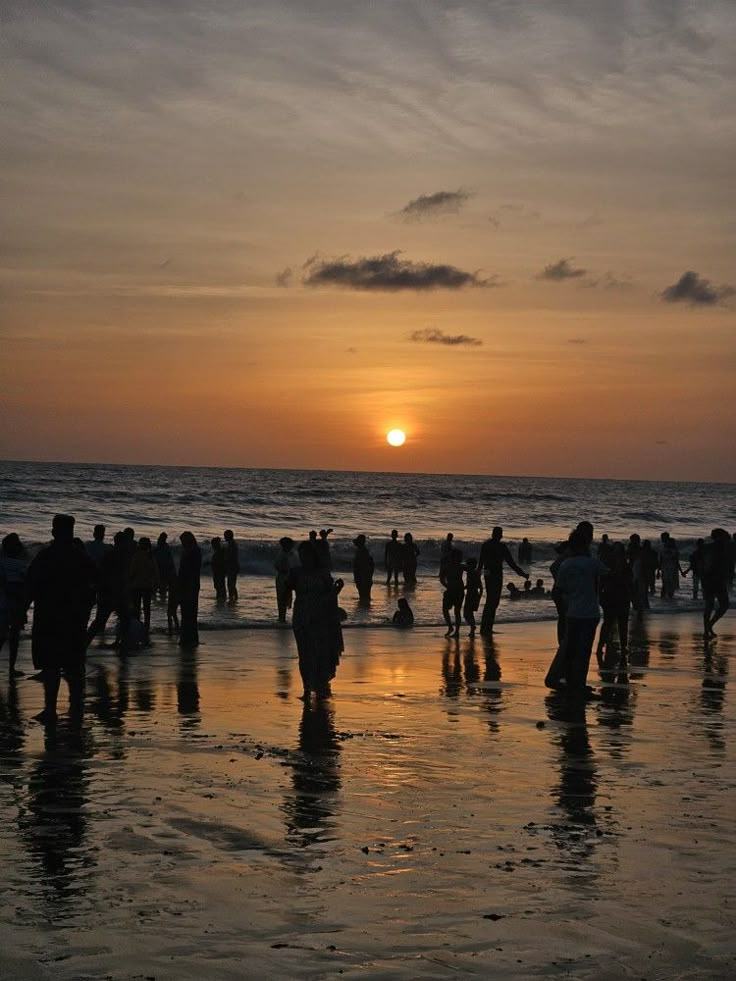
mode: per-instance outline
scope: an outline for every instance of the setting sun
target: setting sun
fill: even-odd
[[[406,440],[406,436],[405,432],[399,429],[393,429],[387,433],[386,437],[387,441],[391,446],[398,447],[403,445]]]

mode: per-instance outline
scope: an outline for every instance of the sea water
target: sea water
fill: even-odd
[[[556,546],[582,518],[594,523],[596,539],[605,531],[612,541],[625,541],[633,531],[657,545],[661,532],[668,531],[679,543],[684,568],[696,538],[706,536],[714,525],[736,530],[736,485],[502,476],[411,474],[334,471],[242,469],[21,462],[0,462],[0,534],[17,531],[31,554],[49,540],[52,516],[59,511],[76,516],[76,534],[87,542],[96,523],[106,524],[109,542],[114,532],[127,526],[155,541],[161,531],[167,532],[176,556],[180,532],[192,530],[203,550],[203,566],[200,623],[204,629],[273,625],[276,617],[272,562],[282,535],[302,541],[311,529],[331,528],[333,572],[347,581],[340,602],[347,614],[347,625],[383,624],[389,620],[399,595],[407,595],[419,624],[441,623],[441,588],[437,578],[441,543],[449,531],[466,558],[475,556],[494,525],[501,525],[514,558],[521,538],[527,536],[535,549],[529,573],[551,587],[549,568]],[[209,570],[210,538],[232,528],[239,545],[241,568],[238,604],[232,607],[216,605]],[[386,588],[383,570],[384,545],[392,528],[411,533],[420,549],[417,586],[410,590]],[[371,607],[360,607],[351,577],[352,541],[359,532],[365,534],[377,565]],[[549,618],[555,613],[549,600],[510,601],[503,597],[498,621]],[[674,601],[654,601],[654,609],[693,608],[690,580],[684,580]],[[153,615],[154,628],[162,627],[165,612],[158,606]],[[520,577],[507,568],[507,580],[521,585]]]

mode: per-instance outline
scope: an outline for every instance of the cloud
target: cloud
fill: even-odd
[[[689,270],[683,273],[679,280],[662,291],[660,295],[664,301],[673,303],[682,302],[694,305],[714,305],[731,296],[736,294],[736,288],[726,285],[715,287],[706,279],[694,271]]]
[[[554,281],[563,281],[569,279],[578,278],[586,275],[586,270],[582,268],[576,268],[572,266],[572,259],[562,258],[558,262],[549,264],[544,269],[536,278]]]
[[[656,445],[659,446],[668,446],[670,445],[669,441],[665,440],[656,440]]]
[[[568,343],[574,345],[584,345],[588,343],[587,339],[578,337],[568,338]]]
[[[448,346],[482,346],[483,342],[479,339],[471,336],[461,334],[457,335],[450,335],[437,328],[427,328],[413,331],[409,336],[409,340],[416,343],[437,344]]]
[[[373,257],[361,257],[355,260],[343,257],[332,260],[323,260],[315,255],[305,263],[304,285],[315,287],[329,285],[358,290],[401,291],[405,290],[424,291],[439,289],[457,290],[467,286],[482,287],[495,285],[494,281],[481,279],[477,272],[471,273],[448,264],[437,264],[414,262],[400,258],[401,252],[397,251]]]
[[[456,191],[441,191],[426,195],[422,195],[412,200],[398,212],[398,217],[405,221],[416,222],[435,218],[449,214],[456,214],[464,204],[472,196],[470,192],[460,189]]]
[[[599,288],[609,290],[617,290],[626,291],[633,288],[633,282],[627,275],[620,276],[608,271],[596,279],[589,278],[580,284],[587,288]]]
[[[284,288],[289,287],[293,275],[293,271],[290,267],[286,267],[276,275],[275,280],[277,286]]]

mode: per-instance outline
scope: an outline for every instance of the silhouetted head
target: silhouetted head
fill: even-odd
[[[186,550],[190,550],[196,547],[196,540],[193,534],[189,531],[185,531],[179,536],[182,547]]]
[[[664,544],[668,542],[670,538],[670,534],[666,531],[661,533],[660,537],[660,541]]]
[[[525,580],[523,587],[524,591],[526,592],[530,591],[532,587],[531,582],[530,580]]]
[[[581,531],[579,528],[572,532],[569,538],[569,546],[573,556],[580,556],[588,554],[590,542],[585,531]]]
[[[58,541],[71,541],[74,536],[74,530],[75,520],[73,516],[64,514],[56,514],[53,519],[52,524],[52,537]]]
[[[403,597],[398,599],[397,603],[399,610],[406,610],[410,609],[408,601],[406,598]]]
[[[404,534],[404,542],[407,544],[412,544],[413,542],[413,537],[411,533],[408,532]]]
[[[126,537],[123,531],[119,531],[114,534],[113,539],[114,546],[119,549],[126,544]]]
[[[710,536],[713,542],[720,544],[726,544],[731,540],[729,535],[723,528],[715,528],[711,530]]]
[[[398,539],[398,530],[396,529],[392,529],[391,533],[391,538],[394,540]]]
[[[128,542],[135,542],[135,533],[133,527],[127,527],[123,529],[123,533]]]
[[[307,541],[301,543],[298,547],[298,552],[301,565],[303,570],[308,573],[316,571],[319,567],[319,556],[312,541]]]
[[[361,548],[366,546],[366,535],[361,533],[353,541],[353,543],[356,547]]]
[[[102,524],[96,524],[93,529],[93,539],[97,541],[103,541],[105,537],[106,526]]]
[[[535,588],[540,589],[544,588],[544,582],[542,578],[536,580],[535,584]]]
[[[313,543],[316,542],[317,538],[317,531],[315,530],[310,530],[309,535],[309,541]]]
[[[527,536],[522,538],[522,543],[525,544],[529,544]]]
[[[294,547],[294,543],[293,539],[287,536],[285,536],[280,539],[279,543],[282,549],[287,552],[291,551]]]
[[[213,552],[220,550],[222,546],[222,542],[219,536],[216,536],[211,539],[211,545]]]
[[[497,526],[492,529],[492,533],[491,537],[493,540],[500,541],[503,536],[503,530],[501,526]]]
[[[151,551],[151,543],[150,538],[144,536],[139,539],[138,545],[140,550],[147,552]]]
[[[13,532],[5,536],[2,540],[2,554],[10,558],[20,558],[24,553],[24,548],[18,534]]]
[[[157,543],[159,546],[166,545],[168,536],[164,531],[158,536]]]
[[[609,538],[608,534],[604,533],[601,537],[601,543],[606,544],[608,544]]]
[[[232,530],[226,529],[223,534],[225,542],[232,542],[234,539],[234,535]]]
[[[319,535],[322,540],[326,540],[329,535],[333,530],[332,528],[326,529],[320,529]]]
[[[640,537],[637,533],[633,533],[629,538],[630,544],[637,546],[641,545],[641,541]]]
[[[579,522],[576,527],[575,531],[580,533],[584,537],[585,541],[588,546],[592,544],[594,535],[594,528],[592,523],[586,520],[584,520]]]
[[[698,538],[696,542],[696,548],[700,548],[704,546],[704,539],[702,538]]]
[[[450,532],[451,533],[447,533],[446,537],[446,541],[451,544],[454,539],[454,534]]]

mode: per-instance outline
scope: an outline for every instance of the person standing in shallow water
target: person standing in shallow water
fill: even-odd
[[[193,534],[188,530],[180,535],[182,551],[177,583],[177,588],[181,617],[179,645],[186,648],[192,648],[199,645],[198,624],[198,602],[200,587],[201,563],[201,551]]]
[[[44,709],[38,718],[46,725],[53,725],[57,716],[57,702],[62,672],[69,686],[71,715],[81,717],[83,705],[87,623],[90,589],[97,576],[96,568],[83,549],[74,543],[74,517],[58,513],[53,520],[52,529],[53,543],[36,554],[28,570],[27,585],[27,603],[33,603],[32,652],[34,667],[41,673],[44,689]]]
[[[225,563],[225,554],[222,546],[222,542],[218,535],[211,539],[211,547],[212,551],[211,560],[211,570],[214,588],[216,596],[216,602],[219,604],[225,603],[227,599]]]
[[[417,575],[418,557],[421,551],[414,542],[412,534],[408,532],[404,534],[404,540],[402,548],[403,568],[403,576],[405,585],[410,586],[415,586],[417,582]]]
[[[226,585],[227,585],[228,602],[235,603],[238,599],[237,581],[240,572],[239,549],[232,530],[228,529],[223,532],[224,544]]]
[[[26,622],[26,606],[25,602],[27,565],[25,550],[17,533],[11,533],[3,538],[0,550],[0,650],[7,638],[9,649],[9,675],[11,679],[24,675],[16,667],[21,632]]]
[[[292,590],[290,584],[290,577],[292,569],[298,564],[298,559],[294,551],[294,540],[287,536],[283,536],[279,542],[279,550],[274,560],[275,578],[275,586],[277,602],[278,617],[279,623],[286,623],[287,611],[292,605]]]
[[[395,586],[398,586],[399,573],[403,565],[403,549],[402,544],[398,539],[398,529],[392,529],[390,538],[386,544],[384,554],[384,563],[387,575],[386,582],[386,586],[390,585],[393,576]]]
[[[475,614],[480,606],[480,602],[483,591],[483,585],[481,575],[477,568],[477,562],[473,557],[467,560],[466,566],[467,572],[465,598],[463,612],[464,618],[470,629],[469,637],[474,638],[476,631]]]
[[[292,620],[292,627],[297,645],[300,673],[303,685],[303,699],[308,700],[313,692],[319,697],[327,697],[331,694],[330,683],[335,676],[341,653],[344,648],[337,599],[344,584],[342,579],[333,580],[329,573],[320,567],[319,555],[312,542],[303,542],[298,548],[300,565],[291,571],[290,584],[295,596]]]
[[[353,541],[356,550],[353,561],[353,576],[360,601],[366,604],[370,603],[375,564],[372,556],[367,547],[366,534],[359,534]]]
[[[463,578],[462,551],[454,548],[451,552],[440,576],[440,581],[445,589],[443,596],[442,607],[443,616],[447,627],[446,637],[460,637],[461,611],[465,589]],[[454,630],[452,618],[454,616]]]
[[[175,582],[177,573],[171,549],[167,542],[168,536],[163,531],[158,537],[156,545],[153,549],[153,554],[158,570],[158,590],[161,600],[165,601],[169,590]]]
[[[483,636],[492,633],[495,622],[496,613],[501,597],[503,585],[503,565],[506,564],[525,579],[530,577],[513,559],[507,545],[502,541],[503,530],[500,526],[493,527],[491,538],[482,544],[478,565],[479,572],[484,575],[486,594],[486,600],[482,616],[480,632]]]
[[[713,628],[716,622],[725,615],[730,606],[728,588],[730,565],[730,540],[727,532],[719,527],[711,531],[711,541],[704,546],[702,565],[702,587],[704,602],[704,636],[707,641],[717,636]]]

